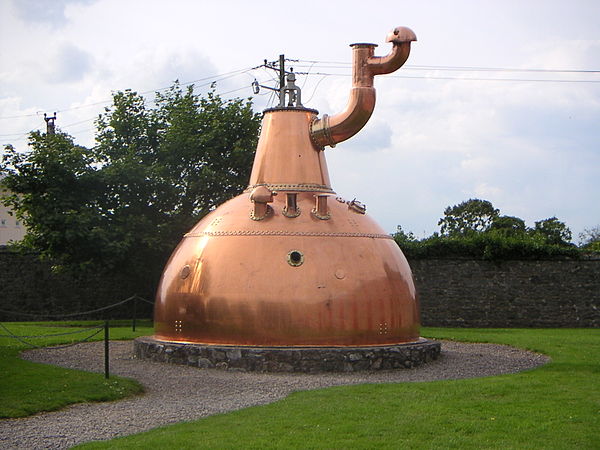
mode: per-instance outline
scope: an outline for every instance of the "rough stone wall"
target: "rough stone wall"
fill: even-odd
[[[600,258],[581,260],[503,261],[493,262],[464,259],[414,259],[410,263],[420,297],[422,324],[427,326],[495,327],[600,327]],[[127,281],[101,278],[77,280],[72,277],[53,273],[49,265],[39,262],[35,255],[19,255],[0,248],[0,310],[35,312],[58,314],[85,311],[118,302],[136,293]],[[131,308],[129,304],[96,318],[129,317]],[[151,306],[138,305],[140,317],[151,317]],[[25,320],[25,318],[0,313],[0,320]],[[153,292],[136,292],[151,301]]]
[[[302,372],[306,373],[370,371],[385,370],[416,367],[438,358],[441,350],[441,343],[425,340],[416,343],[371,347],[250,347],[223,346],[159,341],[150,337],[136,338],[134,345],[134,351],[136,358],[206,368],[213,368],[236,371],[281,372]]]
[[[478,327],[600,327],[600,258],[582,260],[501,261],[493,262],[464,259],[422,259],[409,261],[420,297],[422,324],[426,326]]]
[[[63,273],[54,273],[49,263],[41,262],[35,254],[17,254],[0,246],[0,310],[24,312],[38,314],[67,314],[91,310],[113,304],[125,299],[136,293],[127,280],[112,278],[90,276],[79,278]],[[126,304],[121,307],[96,314],[77,317],[73,319],[97,319],[131,317],[132,304]],[[4,313],[0,311],[0,321],[14,321],[35,320],[26,316]],[[138,303],[138,317],[151,317],[151,307]],[[137,292],[142,297],[147,293]]]

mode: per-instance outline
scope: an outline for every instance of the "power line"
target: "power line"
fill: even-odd
[[[527,73],[568,74],[599,74],[600,70],[584,69],[553,69],[486,67],[468,66],[447,66],[425,65],[404,65],[402,70],[424,71],[477,72]],[[448,80],[485,81],[540,82],[547,83],[600,83],[600,80],[554,79],[528,78],[502,78],[496,77],[490,78],[447,76],[422,74],[424,75],[392,75],[387,77],[396,78],[421,79]],[[288,59],[289,62],[296,62],[296,68],[308,68],[308,72],[295,72],[298,74],[309,76],[313,75],[332,76],[351,76],[346,73],[316,72],[312,72],[312,68],[316,66],[322,69],[341,69],[348,70],[351,66],[352,62],[329,61],[293,59]]]
[[[437,70],[460,71],[482,71],[505,72],[530,72],[534,73],[538,72],[547,73],[600,73],[600,70],[588,69],[550,69],[528,68],[510,68],[488,67],[466,66],[454,66],[418,65],[405,64],[402,69],[415,70]],[[290,62],[294,62],[307,63],[311,65],[331,65],[331,68],[345,68],[352,65],[351,62],[311,60],[295,59],[286,59]],[[296,65],[296,67],[307,67],[307,65]]]
[[[18,133],[4,134],[0,134],[0,137],[4,138],[17,137],[27,133],[19,132]]]
[[[16,142],[27,140],[30,131],[24,132],[6,134],[0,134],[0,138],[7,139]],[[99,116],[94,116],[94,117],[75,122],[60,126],[60,130],[65,130],[70,127],[94,121]],[[250,70],[245,69],[237,71],[233,71],[228,73],[217,81],[221,81],[228,78],[253,70],[253,68],[249,69]],[[217,91],[216,93],[221,96],[247,89],[251,89],[249,84],[241,87],[222,92]],[[76,135],[95,130],[95,128],[86,128],[82,130],[73,131],[69,131],[69,134]],[[206,78],[179,84],[183,85],[183,86],[191,84],[207,79],[213,79],[211,76]],[[170,87],[154,90],[138,93],[141,95],[157,92],[161,90],[169,89]],[[209,85],[213,83],[212,81],[195,87],[201,87]],[[98,102],[97,104],[102,103],[106,103],[104,102]],[[72,108],[73,109],[77,109],[80,107]],[[157,102],[153,101],[151,102],[155,103]]]
[[[520,72],[543,73],[600,73],[600,70],[567,69],[542,69],[528,68],[530,69],[522,68],[503,68],[456,66],[438,66],[416,65],[408,65],[404,67],[410,70],[427,70],[462,71],[472,71],[477,72],[481,71],[500,72]]]
[[[576,80],[558,79],[508,78],[486,78],[464,77],[437,76],[423,75],[417,75],[413,76],[409,75],[389,75],[385,78],[423,79],[442,80],[475,81],[501,81],[524,82],[535,82],[558,83],[600,83],[600,80]],[[318,72],[295,72],[298,74],[309,76],[319,75],[323,76],[344,77],[348,77],[352,74],[342,73]]]
[[[484,67],[472,66],[404,65],[403,69],[421,71],[427,70],[473,72],[553,73],[576,74],[591,74],[600,73],[600,70],[586,69],[549,69],[527,68]],[[598,83],[598,80],[560,80],[556,79],[490,78],[470,78],[430,75],[410,76],[396,75],[395,78],[422,78],[442,80],[502,81],[533,82],[580,83]],[[296,72],[297,74],[331,76],[347,76],[349,75],[310,71],[315,66],[328,69],[348,69],[352,63],[345,61],[309,60],[299,59],[287,59],[287,61],[300,63],[296,67],[309,68],[309,72]],[[203,87],[263,67],[264,66],[249,67],[180,83],[180,85],[185,86],[201,82],[210,81],[195,87]],[[66,112],[109,103],[113,100],[108,99],[100,101],[63,109],[56,108],[56,112]],[[0,120],[39,116],[41,112],[0,117]],[[139,92],[143,95],[159,92],[169,89],[171,86]],[[10,135],[0,135],[8,137]]]
[[[42,113],[41,111],[37,111],[39,112],[34,113],[19,115],[12,116],[8,116],[0,117],[0,119],[12,119],[28,117],[32,117],[41,115]]]
[[[600,70],[574,69],[524,69],[491,67],[457,66],[409,65],[405,65],[404,69],[415,70],[428,70],[474,72],[502,72],[525,73],[585,73],[589,74],[600,73]],[[600,80],[555,79],[535,78],[523,78],[477,77],[443,76],[424,74],[420,75],[389,75],[385,78],[421,79],[463,81],[525,82],[548,83],[588,83],[593,84],[600,83]],[[340,69],[349,70],[351,62],[322,61],[313,60],[287,59],[287,61],[299,63],[296,67],[310,67],[307,72],[294,72],[299,75],[313,76],[321,77],[313,89],[312,98],[321,82],[328,77],[347,77],[352,75],[348,73],[340,73],[311,71],[315,66],[327,69]],[[255,67],[243,68],[220,74],[180,83],[181,86],[193,85],[198,88],[205,87],[242,74],[251,72],[260,69],[264,70],[264,64]],[[66,112],[103,104],[112,103],[111,99],[68,108],[61,110],[57,108],[57,112]],[[0,138],[16,141],[24,140],[28,136],[29,132],[0,134]],[[63,129],[95,120],[97,116],[69,124],[59,127]],[[0,119],[9,119],[38,116],[41,112],[29,114],[0,117]],[[172,88],[169,86],[138,93],[142,95],[159,92]],[[224,95],[246,89],[247,85],[239,88],[233,89],[217,94]],[[89,128],[72,134],[79,134],[93,130]],[[269,74],[272,81],[277,81]],[[200,82],[204,83],[195,85]]]
[[[254,69],[253,67],[246,67],[248,68],[239,69],[221,74],[214,75],[190,81],[179,83],[182,87],[209,80],[208,82],[194,87],[204,87],[236,76],[250,71]],[[113,98],[63,109],[53,108],[49,108],[55,111],[61,113],[109,103],[113,102]],[[0,117],[0,120],[7,119],[13,119],[38,116],[42,113],[40,111],[35,113]],[[171,86],[139,92],[140,96],[163,91],[169,89]]]

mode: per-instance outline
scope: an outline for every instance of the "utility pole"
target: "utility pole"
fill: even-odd
[[[285,107],[285,57],[282,53],[279,57],[279,92],[280,100],[279,107]]]
[[[279,98],[279,108],[294,107],[303,107],[301,100],[301,89],[295,84],[296,76],[291,67],[289,71],[285,71],[285,54],[280,54],[278,63],[277,61],[268,62],[265,58],[264,64],[257,67],[264,67],[278,72],[279,76],[279,86],[275,88],[261,84],[255,79],[252,85],[254,94],[258,94],[261,88],[267,89],[276,92]],[[286,105],[286,94],[288,97],[288,101]]]
[[[55,133],[55,123],[54,123],[57,117],[55,111],[53,117],[48,117],[46,113],[44,113],[44,119],[46,122],[47,130],[47,134],[50,135],[54,135]]]

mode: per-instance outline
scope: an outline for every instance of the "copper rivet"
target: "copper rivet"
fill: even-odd
[[[335,271],[335,277],[341,280],[342,279],[344,279],[346,275],[344,271],[345,270],[339,269]]]

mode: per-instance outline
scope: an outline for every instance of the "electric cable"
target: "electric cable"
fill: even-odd
[[[516,78],[496,78],[450,77],[422,75],[423,76],[399,75],[387,75],[386,78],[422,79],[445,80],[472,81],[497,81],[530,82],[564,83],[600,83],[600,80],[577,80],[555,79],[538,79]],[[311,73],[301,72],[296,73],[308,76],[312,76],[319,75],[335,77],[350,77],[352,74],[344,73],[314,72]]]
[[[600,70],[592,69],[549,69],[527,68],[514,68],[492,67],[465,66],[429,65],[421,65],[405,64],[401,68],[411,70],[438,70],[461,71],[485,71],[508,72],[528,72],[567,73],[600,73]],[[299,59],[286,59],[287,61],[294,62],[303,62],[309,64],[331,65],[338,66],[341,68],[345,68],[352,65],[352,63],[348,61],[307,60]],[[302,65],[302,67],[307,67],[307,65]]]
[[[485,72],[523,73],[588,74],[600,73],[600,70],[584,69],[553,69],[519,68],[459,66],[413,65],[404,65],[404,69],[420,71]],[[455,81],[504,82],[537,83],[553,83],[598,84],[600,80],[593,80],[534,78],[519,78],[447,76],[423,74],[424,75],[388,75],[387,78],[436,80]],[[308,71],[295,73],[306,77],[303,83],[302,88],[306,85],[309,77],[320,76],[311,95],[304,103],[309,103],[314,96],[318,87],[326,77],[350,77],[350,73],[336,73],[328,71],[312,71],[315,67],[323,69],[341,69],[348,70],[351,66],[352,62],[347,62],[320,60],[307,60],[286,58],[286,61],[297,63],[295,67],[308,67]],[[251,76],[250,72],[260,69],[268,75],[272,82],[279,84],[278,80],[266,69],[270,67],[267,63],[258,66],[240,69],[181,83],[180,86],[194,85],[195,88],[201,88],[218,83],[245,73]],[[26,140],[29,132],[19,132],[15,133],[0,134],[0,138],[18,142]],[[65,112],[108,103],[113,100],[107,100],[63,109],[57,109],[57,112]],[[0,117],[0,119],[12,119],[17,118],[39,116],[41,112],[27,114]],[[95,120],[96,117],[61,126],[60,130],[66,130],[70,127]],[[172,86],[139,92],[139,95],[155,94],[168,89]],[[222,92],[217,92],[218,95],[225,95],[245,89],[245,87],[241,87]],[[93,128],[71,132],[69,134],[81,134],[93,130]],[[272,91],[268,101],[269,108],[273,105],[274,100]],[[269,93],[260,93],[255,95],[266,95]],[[157,100],[151,100],[155,105]],[[195,85],[199,82],[203,84]]]
[[[248,72],[254,69],[253,66],[219,74],[179,83],[182,86],[186,86],[205,81],[212,80],[208,83],[205,83],[195,87],[203,87],[209,85],[213,82],[216,81],[216,82],[225,80],[245,72]],[[63,113],[64,112],[76,110],[89,107],[113,102],[113,99],[108,99],[100,101],[63,109],[53,108],[51,109],[54,111]],[[42,112],[38,112],[21,115],[5,116],[0,117],[0,120],[39,116]],[[172,87],[172,86],[171,86],[139,92],[140,95],[145,95],[166,90]]]
[[[323,76],[316,84],[310,97],[304,102],[308,104],[311,101],[315,94],[319,85],[320,85],[323,80],[327,78],[327,76]]]

